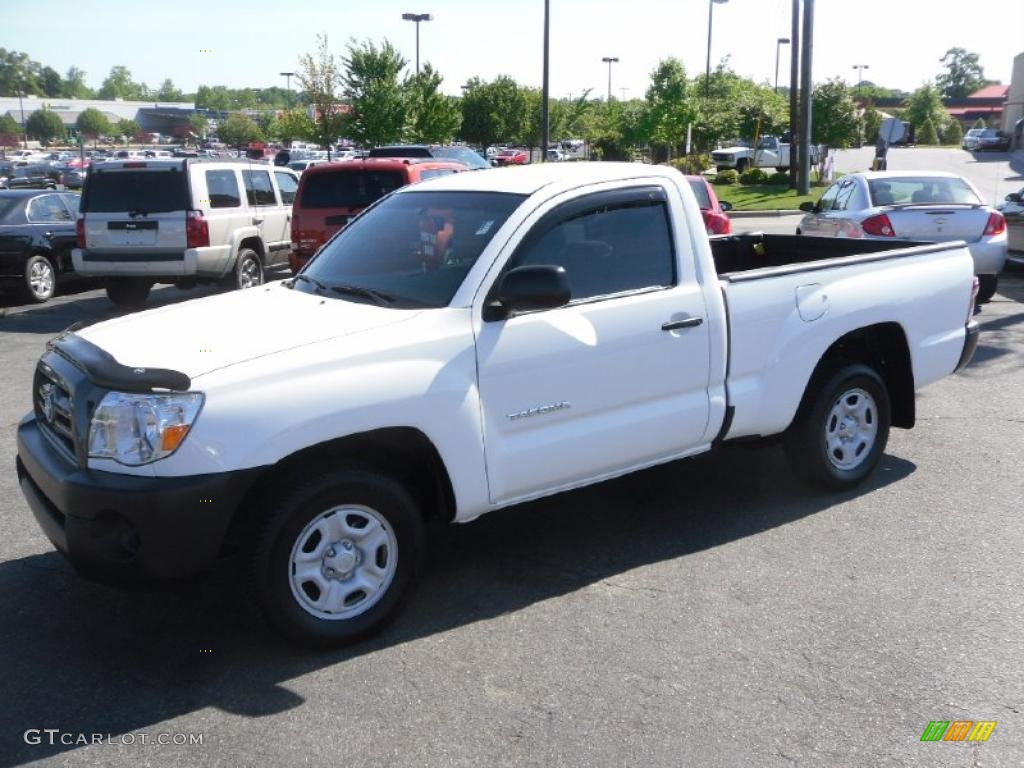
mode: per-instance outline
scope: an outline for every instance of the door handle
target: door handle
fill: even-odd
[[[703,323],[703,317],[688,317],[683,319],[664,323],[660,328],[664,331],[670,331],[687,328],[697,327]]]
[[[52,232],[48,231],[43,233],[43,236],[48,239],[53,239],[54,235]]]

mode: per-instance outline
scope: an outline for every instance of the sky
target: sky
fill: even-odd
[[[544,0],[294,0],[289,4],[259,0],[184,0],[151,6],[132,0],[46,0],[44,19],[38,2],[4,3],[4,47],[21,51],[64,74],[71,65],[85,70],[87,84],[97,88],[112,66],[127,65],[135,79],[154,87],[168,77],[184,92],[193,92],[199,84],[258,87],[286,84],[280,72],[298,69],[298,56],[315,50],[317,33],[326,32],[332,52],[342,55],[350,38],[391,41],[408,60],[410,71],[415,67],[415,24],[400,19],[403,12],[432,13],[434,20],[420,24],[422,62],[430,61],[444,77],[443,91],[458,95],[460,85],[474,75],[487,80],[506,73],[524,85],[541,86]],[[863,78],[883,86],[911,91],[941,72],[940,57],[954,45],[978,53],[987,78],[1009,83],[1013,57],[1024,51],[1024,0],[984,0],[982,13],[967,13],[965,0],[816,0],[813,76],[816,83],[836,76],[855,83],[858,75],[852,65],[867,64]],[[691,77],[705,70],[709,0],[550,0],[550,91],[552,97],[578,96],[589,87],[595,96],[606,94],[609,73],[602,57],[619,57],[612,71],[612,94],[617,98],[642,97],[657,61],[670,55],[681,59]],[[774,83],[777,37],[789,37],[792,0],[728,0],[713,8],[712,68],[724,56],[739,74],[767,83]],[[788,77],[788,48],[783,44],[779,78],[784,85]]]

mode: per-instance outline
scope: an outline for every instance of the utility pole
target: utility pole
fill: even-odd
[[[812,83],[813,35],[814,0],[804,0],[803,33],[803,54],[801,64],[801,99],[800,173],[799,194],[805,195],[809,193],[810,183],[810,142],[812,131],[811,97]]]
[[[799,116],[798,108],[800,41],[800,0],[792,0],[791,39],[790,86],[789,100],[790,104],[790,187],[794,189],[798,188],[798,157],[799,153],[798,140]]]
[[[608,64],[608,77],[607,100],[610,104],[611,94],[611,90],[612,64],[620,60],[616,57],[603,57],[602,61]]]
[[[544,1],[544,28],[543,51],[543,72],[541,118],[542,145],[541,150],[541,162],[547,162],[547,151],[550,140],[549,107],[549,0]]]

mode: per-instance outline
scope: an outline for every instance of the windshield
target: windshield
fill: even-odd
[[[488,162],[476,152],[466,147],[440,147],[433,150],[433,155],[438,158],[451,159],[462,163],[471,169],[486,169],[491,167]]]
[[[419,146],[390,146],[371,149],[368,156],[372,158],[386,157],[430,158],[431,154],[427,148]]]
[[[954,177],[887,177],[880,179],[871,179],[868,183],[872,199],[874,205],[954,204],[979,205],[983,203],[972,188],[962,179]]]
[[[138,210],[148,213],[183,211],[189,208],[188,193],[183,174],[177,167],[171,170],[121,170],[101,171],[88,174],[82,209],[89,212],[126,212]]]
[[[424,191],[395,194],[373,207],[343,230],[325,246],[300,274],[308,278],[294,281],[295,290],[348,299],[367,301],[352,290],[331,291],[340,285],[381,293],[388,305],[405,308],[447,306],[476,260],[494,235],[525,197],[521,195],[485,192],[438,192]]]

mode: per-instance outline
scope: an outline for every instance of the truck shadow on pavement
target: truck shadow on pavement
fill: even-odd
[[[0,563],[0,669],[7,702],[0,713],[0,767],[13,766],[71,751],[75,745],[26,744],[25,730],[52,728],[74,734],[156,733],[163,722],[210,707],[254,718],[303,707],[304,699],[284,687],[288,680],[339,664],[359,663],[360,657],[507,614],[611,579],[644,565],[680,558],[798,521],[905,478],[917,469],[911,461],[886,455],[879,469],[856,493],[817,495],[792,478],[778,446],[732,446],[698,458],[676,462],[605,483],[488,515],[469,525],[430,528],[427,562],[405,610],[379,636],[339,651],[315,654],[286,647],[244,608],[244,589],[225,566],[194,598],[165,593],[128,593],[80,581],[56,552]]]

